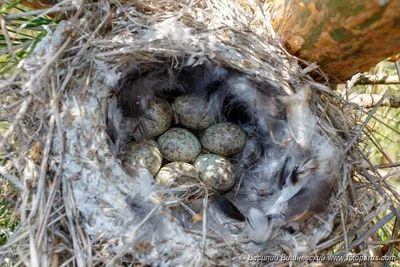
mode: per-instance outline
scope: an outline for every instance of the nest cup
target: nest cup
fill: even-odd
[[[146,62],[127,67],[128,71],[123,71],[115,90],[110,96],[111,100],[107,108],[107,130],[112,151],[118,160],[119,156],[132,140],[139,142],[144,139],[159,139],[169,129],[165,128],[156,135],[152,134],[154,124],[149,126],[155,119],[146,117],[154,99],[158,102],[168,100],[172,105],[179,96],[196,97],[200,101],[192,104],[203,110],[209,110],[214,124],[228,121],[237,123],[246,129],[246,135],[251,139],[247,144],[251,146],[251,141],[267,140],[260,151],[250,149],[257,155],[250,157],[255,162],[241,169],[242,161],[250,160],[243,154],[249,151],[240,149],[228,160],[237,163],[234,165],[237,187],[225,187],[222,193],[238,193],[240,185],[239,175],[249,180],[254,179],[242,170],[254,170],[256,176],[264,167],[273,172],[272,166],[263,166],[264,162],[260,159],[270,153],[275,153],[270,151],[263,154],[261,150],[270,149],[268,142],[272,140],[282,147],[286,146],[285,141],[301,147],[306,143],[302,138],[313,139],[312,131],[305,132],[311,136],[302,136],[302,130],[291,129],[295,136],[288,135],[289,128],[296,128],[295,123],[289,120],[306,119],[292,114],[290,109],[297,105],[305,105],[296,101],[296,96],[305,94],[303,101],[308,105],[311,99],[310,90],[303,91],[302,87],[309,87],[305,82],[292,77],[288,80],[281,76],[275,77],[271,75],[268,80],[245,73],[240,68],[209,58],[207,54],[202,58],[183,52],[174,54],[174,61],[170,57],[160,56],[155,58],[157,62]],[[162,185],[154,185],[154,181],[144,168],[137,166],[130,166],[130,177],[136,179],[139,184],[146,184],[147,194],[137,187],[133,195],[127,195],[126,203],[128,211],[133,218],[141,220],[155,229],[155,233],[146,233],[146,229],[141,229],[144,236],[132,242],[140,243],[144,242],[152,247],[159,246],[154,239],[168,239],[172,237],[164,232],[171,228],[175,231],[200,231],[218,234],[229,240],[237,240],[247,236],[258,245],[256,249],[271,248],[272,240],[282,244],[291,244],[285,235],[292,231],[290,227],[257,229],[256,235],[271,231],[265,239],[249,234],[245,236],[245,225],[235,227],[229,225],[235,219],[247,215],[248,210],[252,205],[239,205],[239,211],[244,213],[240,215],[227,213],[233,203],[213,199],[204,188],[205,184],[199,184],[199,179],[192,185],[196,190],[175,184],[172,189]],[[283,178],[271,177],[261,181],[255,181],[253,186],[258,186],[263,190],[279,190],[283,188],[275,188],[276,181]],[[320,230],[318,234],[306,232],[303,238],[315,238],[314,245],[328,235],[329,231],[319,224]],[[314,115],[310,113],[306,121],[300,123],[300,128],[312,127]],[[206,130],[190,129],[201,140]],[[324,207],[320,210],[310,212],[324,211],[331,225],[333,216]],[[179,38],[174,31],[168,36],[176,39],[185,38],[187,33],[182,32]],[[170,222],[159,222],[160,215],[170,217]],[[179,120],[171,123],[171,130],[181,126]],[[308,245],[303,243],[302,249],[294,248],[295,253],[303,252]],[[322,194],[329,195],[332,187],[315,190],[327,190]],[[273,80],[284,79],[287,84],[282,85]],[[205,220],[209,226],[204,227],[197,220]],[[275,248],[270,251],[276,255],[282,248]],[[228,228],[217,231],[211,229],[222,226]],[[157,205],[162,205],[168,210],[156,209]],[[203,202],[207,200],[217,202],[209,205]],[[309,224],[319,225],[316,221],[310,220]],[[241,194],[252,194],[248,191],[242,190]],[[115,100],[119,100],[115,107],[111,106]],[[252,109],[251,105],[265,106]],[[132,57],[128,60],[134,63],[136,59]],[[272,165],[286,163],[275,161]],[[201,241],[195,237],[193,242]],[[233,89],[242,91],[233,93]],[[150,214],[155,208],[155,215]],[[186,239],[184,232],[180,233]],[[244,199],[252,198],[248,195]],[[327,200],[316,199],[323,202]],[[266,221],[261,224],[271,223]],[[150,254],[146,251],[143,255]],[[328,204],[318,203],[324,206]],[[293,153],[299,152],[294,149]]]
[[[126,134],[115,136],[108,126],[109,119],[124,116],[120,101],[112,102],[113,97],[118,98],[120,83],[129,71],[140,77],[164,67],[166,98],[173,97],[168,89],[176,74],[185,70],[208,66],[221,66],[237,77],[232,83],[238,85],[250,83],[254,85],[257,98],[247,100],[244,93],[240,101],[265,109],[267,120],[256,123],[265,131],[257,131],[257,138],[251,136],[252,126],[248,124],[247,135],[251,139],[271,142],[284,147],[291,132],[273,132],[280,124],[303,118],[291,118],[287,106],[299,98],[307,100],[318,137],[329,142],[333,149],[343,151],[344,142],[350,140],[354,131],[349,125],[347,117],[338,107],[341,103],[329,88],[312,80],[295,59],[286,53],[263,15],[255,5],[252,15],[233,1],[198,1],[194,2],[174,1],[165,6],[158,3],[143,2],[132,5],[103,3],[93,6],[82,6],[82,19],[63,22],[39,43],[32,55],[21,64],[22,74],[19,79],[27,85],[20,90],[32,88],[52,105],[45,103],[29,106],[28,111],[47,124],[42,133],[31,138],[44,145],[44,157],[50,159],[48,169],[38,167],[31,156],[24,164],[24,183],[32,181],[32,189],[21,189],[24,196],[32,196],[32,211],[22,206],[20,234],[26,233],[26,245],[30,242],[27,234],[39,232],[37,238],[45,246],[67,247],[68,251],[50,250],[47,255],[41,247],[31,251],[30,260],[44,263],[44,258],[61,262],[75,261],[79,267],[91,263],[123,264],[130,262],[159,265],[231,265],[240,261],[237,256],[250,251],[267,255],[307,255],[315,251],[325,251],[336,243],[323,243],[340,228],[338,214],[340,206],[337,200],[343,196],[338,193],[338,184],[347,184],[347,175],[341,175],[347,157],[338,157],[331,197],[322,213],[303,221],[294,221],[274,229],[265,242],[257,243],[243,235],[245,225],[226,217],[217,207],[205,208],[211,196],[203,192],[196,203],[183,203],[177,211],[160,196],[171,192],[166,188],[155,186],[153,176],[144,169],[134,167],[128,171],[122,167],[120,153],[127,142]],[[302,130],[295,130],[298,134],[290,141],[307,145]],[[21,259],[25,260],[29,249],[21,243],[11,240],[20,247]],[[50,59],[58,63],[40,73],[38,68]],[[67,45],[60,59],[51,57],[62,44]],[[71,24],[78,25],[77,30],[72,29],[79,37],[70,39]],[[258,158],[248,143],[247,158]],[[240,169],[240,158],[229,159]],[[46,211],[62,209],[62,216]],[[126,126],[124,121],[113,126],[122,129]],[[116,110],[111,117],[108,111],[113,104]],[[221,221],[229,221],[228,227],[222,227]],[[217,121],[230,120],[216,112],[222,116]],[[29,146],[25,141],[19,140],[25,147]],[[274,118],[270,125],[267,118]],[[200,214],[202,223],[196,220]],[[50,179],[44,178],[47,171]]]

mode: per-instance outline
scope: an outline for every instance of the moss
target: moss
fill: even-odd
[[[316,42],[317,44],[318,39],[322,32],[324,27],[324,23],[320,23],[312,29],[312,31],[311,35],[307,39],[304,47],[312,48],[315,47]]]
[[[328,66],[332,63],[337,62],[337,58],[332,58],[328,56],[330,55],[327,55],[325,56],[318,61],[320,66]]]
[[[341,28],[337,28],[330,32],[330,35],[336,42],[341,43],[346,43],[353,39],[353,34],[345,29]]]
[[[396,27],[400,27],[400,19],[398,18],[397,17],[394,21],[394,26]]]
[[[311,16],[311,12],[308,8],[300,15],[302,16],[296,17],[296,24],[301,25],[299,26],[303,27],[305,26],[307,22],[309,17]]]
[[[345,3],[348,1],[338,0],[332,0],[327,3],[327,7],[332,10],[336,10],[341,8],[344,2]]]
[[[341,47],[341,51],[343,51],[343,52],[351,50],[353,47],[351,44],[349,45],[345,45]]]
[[[381,9],[379,12],[375,13],[369,18],[359,25],[358,26],[359,29],[363,29],[367,28],[373,24],[374,23],[378,21],[382,18],[383,13],[385,9]]]
[[[362,5],[357,5],[356,1],[357,2],[361,2],[356,0],[351,1],[345,0],[333,0],[331,1],[326,1],[329,3],[326,3],[324,8],[329,10],[331,14],[341,14],[342,17],[349,17],[356,14],[365,9],[366,8]],[[352,6],[356,6],[353,9]]]
[[[356,14],[360,13],[360,12],[365,10],[365,6],[363,5],[359,5],[354,8],[354,13]]]

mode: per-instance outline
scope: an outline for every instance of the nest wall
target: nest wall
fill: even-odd
[[[352,200],[346,192],[349,187],[351,164],[359,158],[344,154],[341,158],[340,178],[334,190],[328,212],[297,226],[304,229],[295,235],[283,234],[262,247],[247,240],[241,240],[230,243],[185,231],[168,213],[153,194],[153,176],[139,168],[134,176],[129,176],[110,147],[110,140],[106,133],[106,112],[109,99],[123,73],[130,68],[151,68],[155,63],[166,62],[175,68],[213,62],[236,70],[261,83],[266,82],[281,90],[283,94],[292,95],[303,85],[312,87],[311,108],[319,118],[318,124],[323,134],[344,151],[349,152],[345,145],[352,142],[357,133],[343,107],[343,102],[324,84],[315,82],[309,74],[319,70],[290,56],[281,45],[270,24],[268,15],[256,6],[251,12],[244,10],[233,1],[177,1],[103,2],[89,5],[82,3],[73,17],[62,22],[41,41],[30,56],[21,62],[18,72],[8,80],[8,86],[17,90],[16,97],[22,99],[11,130],[13,140],[19,144],[19,150],[14,151],[20,177],[15,182],[20,191],[20,227],[2,250],[8,251],[7,257],[17,262],[32,266],[59,264],[84,266],[97,264],[122,265],[135,261],[141,264],[192,265],[230,265],[236,263],[238,255],[257,251],[269,254],[307,255],[316,251],[327,251],[341,241],[331,237],[341,233],[343,224],[350,230],[354,230],[356,219],[363,215],[369,223],[376,214],[366,214],[374,208],[378,211],[389,205],[386,197],[377,202],[374,192],[368,186],[352,195],[359,199],[371,199],[362,203],[364,214],[359,215],[347,207]],[[132,200],[146,207],[143,214],[131,213]],[[39,144],[40,153],[34,154],[33,144]],[[343,214],[348,214],[350,219],[343,221]]]

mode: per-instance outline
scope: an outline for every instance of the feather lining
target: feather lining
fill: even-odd
[[[284,224],[294,221],[304,220],[316,213],[324,211],[329,201],[329,195],[335,176],[334,172],[336,159],[335,152],[329,141],[317,132],[316,119],[309,106],[310,88],[301,88],[295,95],[283,97],[278,89],[272,85],[253,82],[246,76],[216,64],[206,63],[202,65],[174,70],[167,66],[158,67],[155,71],[134,71],[124,76],[118,91],[118,107],[114,99],[109,108],[107,130],[113,143],[119,143],[135,131],[147,132],[142,122],[146,118],[146,111],[154,99],[164,98],[171,102],[176,96],[189,95],[199,97],[196,106],[201,112],[208,111],[216,122],[229,121],[240,124],[248,137],[246,145],[243,151],[231,159],[234,168],[237,184],[235,189],[223,196],[213,196],[211,202],[207,208],[208,228],[229,235],[229,231],[223,230],[229,219],[246,223],[246,234],[256,242],[264,242],[274,237],[277,229]],[[191,214],[181,207],[176,207],[173,212],[187,228],[198,228],[201,226],[192,222]],[[204,207],[199,208],[196,201],[187,204],[200,212]]]

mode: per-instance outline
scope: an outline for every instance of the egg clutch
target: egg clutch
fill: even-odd
[[[141,167],[146,169],[155,177],[156,183],[171,186],[185,185],[203,183],[210,189],[218,191],[226,191],[232,188],[235,183],[235,179],[233,167],[228,158],[242,151],[246,142],[246,134],[239,125],[229,122],[216,123],[208,109],[198,108],[197,104],[203,100],[198,97],[186,95],[177,97],[173,100],[172,105],[165,99],[157,98],[150,100],[149,107],[146,111],[142,122],[146,127],[146,135],[137,131],[132,133],[136,141],[128,143],[123,162],[124,167],[130,168]]]

